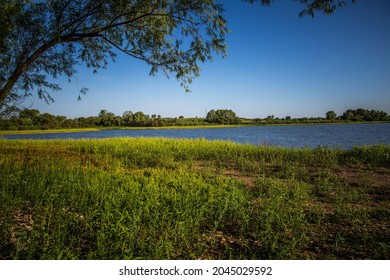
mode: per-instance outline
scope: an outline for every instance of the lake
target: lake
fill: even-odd
[[[184,129],[156,129],[134,130],[107,130],[87,132],[54,133],[40,134],[3,135],[7,139],[69,139],[92,138],[129,137],[152,137],[185,138],[189,139],[204,138],[210,140],[228,140],[240,143],[245,143],[257,145],[270,145],[288,147],[315,147],[322,146],[348,148],[355,146],[374,144],[390,144],[390,123],[383,123],[379,124],[347,124],[303,125],[277,126],[254,126],[230,128],[204,128]]]

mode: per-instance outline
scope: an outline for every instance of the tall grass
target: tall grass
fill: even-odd
[[[307,149],[291,149],[276,147],[260,147],[223,141],[168,139],[129,138],[125,139],[79,140],[0,140],[0,259],[256,259],[388,258],[389,248],[389,145],[355,148],[347,151],[327,148]],[[354,177],[363,173],[368,177],[364,184]]]

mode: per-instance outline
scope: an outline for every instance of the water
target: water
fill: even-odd
[[[240,143],[247,143],[257,145],[271,145],[287,147],[315,147],[322,146],[348,148],[355,146],[374,144],[390,144],[390,123],[384,123],[382,124],[363,124],[313,125],[291,126],[257,126],[230,128],[182,129],[157,129],[135,130],[108,130],[88,132],[55,133],[39,134],[4,135],[5,139],[69,139],[92,138],[127,137],[156,137],[179,138],[188,138],[190,139],[203,138],[210,140],[228,140]]]

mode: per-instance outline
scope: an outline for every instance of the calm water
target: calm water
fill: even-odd
[[[229,140],[240,143],[274,145],[288,147],[302,147],[306,146],[311,147],[323,146],[347,148],[354,146],[373,144],[390,144],[390,123],[382,124],[324,125],[288,126],[262,126],[231,128],[185,129],[135,130],[108,130],[92,132],[57,133],[22,135],[5,135],[5,139],[68,139],[91,138],[126,137],[157,137],[180,138],[203,138],[211,140],[217,139],[222,140]]]

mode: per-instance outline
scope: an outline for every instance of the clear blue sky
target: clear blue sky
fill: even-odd
[[[203,117],[207,109],[232,109],[239,117],[264,118],[271,114],[277,117],[308,117],[325,116],[326,111],[333,110],[340,115],[347,109],[360,107],[390,112],[390,0],[362,0],[354,5],[350,5],[330,16],[317,15],[314,19],[310,17],[299,18],[298,14],[302,7],[298,2],[283,0],[276,1],[269,8],[253,5],[236,0],[225,1],[225,14],[231,33],[227,36],[228,54],[226,58],[215,57],[213,62],[201,65],[201,76],[190,85],[191,93],[186,93],[175,78],[168,79],[162,74],[152,77],[148,75],[149,69],[144,63],[119,54],[116,63],[109,64],[107,70],[101,70],[96,74],[92,74],[92,70],[82,67],[78,67],[77,82],[68,83],[66,79],[58,81],[64,89],[60,92],[52,94],[56,103],[47,105],[36,97],[29,99],[27,104],[43,112],[70,117],[87,116],[96,116],[102,108],[119,115],[128,110],[160,115],[164,117]],[[80,83],[89,88],[89,93],[77,102]]]

